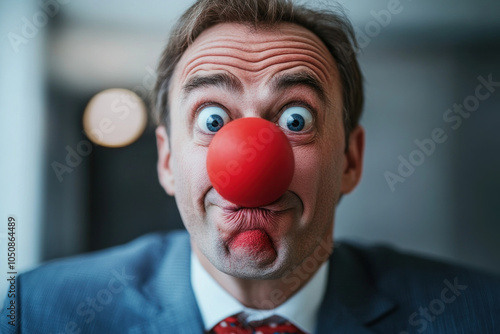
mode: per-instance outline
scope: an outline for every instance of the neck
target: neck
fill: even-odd
[[[212,264],[202,253],[194,243],[192,243],[192,248],[205,270],[230,294],[246,307],[257,309],[273,309],[282,304],[291,297],[305,285],[314,275],[331,254],[333,247],[333,241],[330,233],[318,245],[313,252],[298,265],[290,270],[281,278],[273,280],[260,280],[239,278],[224,273],[215,268]]]

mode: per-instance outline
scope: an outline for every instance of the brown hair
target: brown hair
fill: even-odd
[[[358,124],[362,111],[364,99],[362,77],[356,57],[357,44],[352,26],[339,7],[333,9],[314,9],[301,5],[294,4],[291,0],[199,0],[185,12],[174,27],[158,68],[158,75],[153,95],[153,117],[157,125],[165,125],[168,131],[170,126],[168,92],[175,68],[181,57],[190,44],[206,29],[220,23],[239,22],[256,29],[260,27],[272,27],[284,22],[297,24],[311,31],[321,39],[335,59],[340,76],[342,87],[344,122],[346,137],[346,150],[350,131]]]

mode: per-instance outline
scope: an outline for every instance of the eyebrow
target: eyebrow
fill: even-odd
[[[325,90],[323,85],[314,75],[310,73],[305,71],[293,73],[286,73],[275,76],[272,81],[272,88],[274,93],[279,92],[284,90],[288,88],[299,86],[304,86],[308,87],[314,91],[323,102],[326,100],[326,95]]]
[[[182,88],[182,99],[185,100],[190,93],[200,88],[213,87],[221,88],[236,93],[241,93],[243,90],[243,86],[240,80],[232,74],[228,73],[215,73],[208,75],[195,75],[190,78]],[[293,73],[287,73],[276,75],[271,82],[273,93],[278,93],[288,88],[299,86],[306,86],[313,90],[324,103],[326,100],[326,94],[323,84],[311,73],[304,71]]]
[[[239,93],[243,91],[243,86],[240,80],[235,76],[231,74],[227,73],[214,73],[216,74],[204,75],[195,75],[190,78],[182,88],[182,94],[184,100],[192,91],[202,88],[211,87],[215,87],[224,89],[235,93]]]

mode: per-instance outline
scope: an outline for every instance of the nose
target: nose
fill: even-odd
[[[262,118],[241,118],[230,122],[219,130],[212,139],[208,150],[207,161],[207,169],[210,180],[216,191],[228,201],[243,207],[260,207],[274,202],[284,194],[290,185],[294,171],[294,160],[293,151],[287,137],[277,125]]]

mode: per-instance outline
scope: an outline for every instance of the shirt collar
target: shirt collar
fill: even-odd
[[[196,256],[192,251],[191,256],[191,282],[196,299],[201,313],[206,331],[212,329],[217,323],[230,316],[244,311],[247,321],[262,320],[274,315],[278,315],[286,319],[306,332],[312,333],[315,329],[318,310],[326,290],[328,274],[328,261],[324,263],[309,281],[301,289],[285,302],[276,308],[271,310],[259,310],[246,307],[242,304],[219,285],[207,271],[203,267]]]

